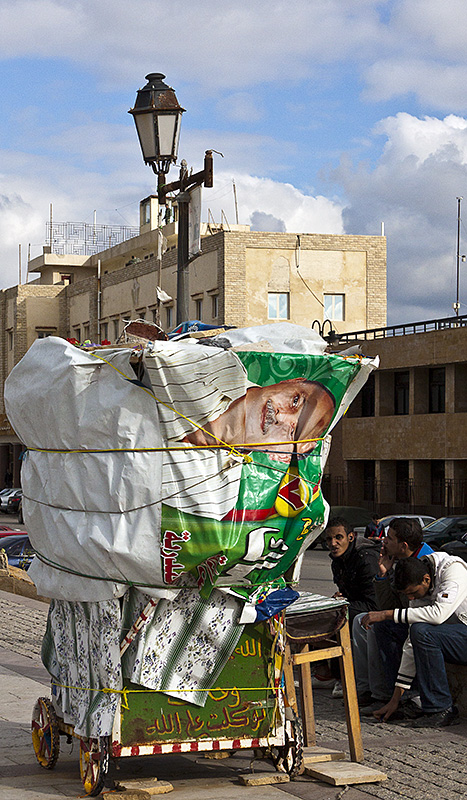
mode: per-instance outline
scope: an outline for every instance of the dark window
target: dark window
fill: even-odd
[[[396,502],[405,503],[405,504],[410,502],[410,493],[409,470],[409,461],[401,460],[396,462]]]
[[[363,463],[363,480],[364,500],[372,502],[376,501],[376,491],[375,468],[375,461],[365,460]]]
[[[396,372],[394,375],[394,413],[397,415],[407,415],[409,412],[409,382],[410,376],[408,370],[403,372]]]
[[[361,392],[362,413],[362,417],[373,417],[375,414],[375,377],[373,372],[369,377]]]
[[[429,413],[445,413],[445,367],[440,368],[433,368],[429,370]]]
[[[431,500],[432,504],[440,505],[444,505],[445,499],[445,465],[444,461],[438,460],[433,460],[431,463]]]

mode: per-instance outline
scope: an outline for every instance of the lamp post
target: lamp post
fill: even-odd
[[[173,89],[163,82],[165,76],[161,73],[151,73],[146,76],[147,85],[138,90],[135,105],[129,112],[133,116],[135,123],[144,161],[151,166],[158,179],[158,200],[160,205],[165,205],[168,192],[179,191],[178,195],[174,198],[178,206],[177,277],[177,312],[176,321],[178,325],[189,318],[188,268],[189,262],[189,211],[190,189],[198,186],[213,187],[213,159],[211,150],[206,151],[204,161],[204,169],[194,174],[189,174],[185,159],[181,163],[178,181],[166,183],[166,175],[177,159],[179,135],[182,115],[185,110],[179,104]]]

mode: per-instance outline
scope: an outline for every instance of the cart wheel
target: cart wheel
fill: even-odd
[[[45,769],[53,769],[59,757],[60,739],[58,720],[51,702],[48,698],[42,697],[36,701],[33,711],[31,727],[33,748],[39,765]]]
[[[285,738],[285,745],[273,749],[272,755],[272,759],[277,771],[285,772],[293,779],[303,772],[303,732],[301,722],[298,716],[290,709],[293,714],[293,718],[286,723]]]
[[[109,758],[108,737],[98,737],[100,738],[80,739],[80,759],[79,757],[81,779],[87,795],[92,796],[96,796],[102,791],[109,766]]]

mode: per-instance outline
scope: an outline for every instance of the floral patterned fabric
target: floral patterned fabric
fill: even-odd
[[[175,602],[160,600],[151,619],[141,631],[123,656],[123,669],[124,679],[148,688],[154,689],[201,706],[205,704],[208,689],[211,689],[238,641],[244,626],[239,624],[242,605],[237,599],[215,589],[208,600],[201,599],[197,591],[192,589],[182,589]],[[149,601],[148,596],[133,588],[126,594],[124,604],[124,635]]]
[[[105,688],[122,690],[120,655],[120,631],[121,625],[120,604],[117,599],[95,603],[76,603],[52,599],[50,606],[47,627],[42,646],[42,661],[52,677],[52,694],[57,713],[69,724],[73,725],[76,733],[84,738],[110,735],[119,697],[118,692],[103,693],[98,690]]]

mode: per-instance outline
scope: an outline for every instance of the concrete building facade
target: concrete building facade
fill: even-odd
[[[386,239],[381,236],[358,236],[253,232],[246,226],[202,225],[202,251],[189,264],[190,319],[199,319],[208,324],[241,327],[287,320],[309,328],[315,319],[321,324],[327,318],[339,333],[386,324]],[[18,457],[21,447],[5,416],[3,402],[3,383],[12,368],[37,338],[54,335],[85,341],[115,343],[122,333],[125,321],[138,318],[158,322],[167,331],[175,326],[176,312],[177,221],[175,209],[169,209],[166,223],[159,231],[157,198],[150,196],[140,203],[140,235],[91,256],[57,255],[45,246],[43,254],[29,263],[28,271],[32,282],[0,291],[0,313],[3,320],[0,357],[0,484],[8,466],[13,472],[17,486],[20,464]],[[159,300],[158,285],[164,291],[163,300]]]
[[[366,356],[380,356],[380,367],[350,407],[346,416],[336,428],[325,483],[325,494],[333,505],[361,506],[376,510],[381,516],[392,513],[425,513],[437,517],[446,514],[467,513],[467,317],[450,318],[400,327],[345,336],[345,346],[359,343]]]

